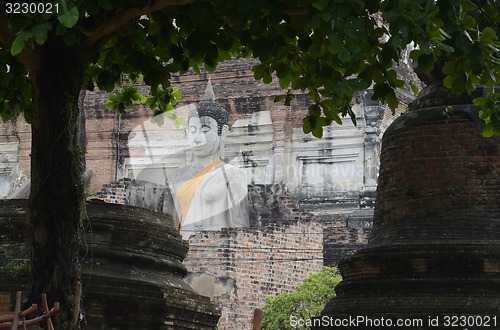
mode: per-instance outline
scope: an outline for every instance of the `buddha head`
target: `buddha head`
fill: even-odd
[[[214,95],[210,79],[201,102],[197,104],[195,109],[191,110],[188,117],[187,135],[189,145],[195,157],[207,157],[219,152],[221,143],[227,134],[229,114],[223,107],[214,100]]]

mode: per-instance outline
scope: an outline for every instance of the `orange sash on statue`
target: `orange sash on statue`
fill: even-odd
[[[206,173],[210,171],[213,167],[221,163],[219,159],[210,164],[190,179],[177,189],[176,195],[182,214],[180,221],[180,225],[179,229],[181,229],[191,202],[193,198],[195,190],[200,182],[203,178]]]

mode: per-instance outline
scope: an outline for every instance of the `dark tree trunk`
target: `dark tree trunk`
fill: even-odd
[[[78,98],[82,80],[83,60],[78,52],[63,45],[53,42],[49,39],[38,52],[39,62],[33,64],[30,70],[32,82],[32,137],[31,160],[31,190],[28,211],[28,222],[30,230],[32,248],[31,255],[32,286],[30,294],[30,302],[40,301],[41,292],[47,293],[50,308],[54,301],[59,301],[61,309],[55,319],[55,328],[59,330],[82,328],[80,322],[81,281],[79,251],[81,216],[84,207],[81,156],[78,146],[77,135],[78,117]]]

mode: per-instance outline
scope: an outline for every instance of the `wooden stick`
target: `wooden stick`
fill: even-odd
[[[11,330],[17,330],[19,322],[19,315],[21,311],[21,291],[17,291],[16,293],[16,297],[15,310],[12,325]]]
[[[32,306],[25,310],[21,311],[19,315],[20,317],[24,317],[35,312],[37,309],[37,304],[33,304]],[[12,322],[14,317],[13,313],[12,315],[10,315],[0,316],[0,328],[9,328],[7,327],[2,327],[2,325],[1,323],[8,322]]]
[[[44,315],[31,319],[27,320],[24,318],[28,315],[33,313],[37,311],[37,305],[33,304],[32,306],[25,310],[21,311],[21,293],[19,290],[16,294],[16,298],[15,311],[13,315],[0,316],[0,329],[6,329],[17,330],[21,325],[25,330],[27,326],[37,325],[42,323],[46,320],[47,322],[48,330],[54,330],[53,324],[50,318],[58,312],[60,307],[59,302],[54,302],[53,308],[49,310],[46,295],[44,292],[42,295],[42,302],[44,311]],[[22,320],[19,318],[22,317]]]

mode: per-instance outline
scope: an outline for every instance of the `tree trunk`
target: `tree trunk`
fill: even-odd
[[[47,293],[50,309],[55,301],[60,302],[60,311],[53,320],[56,330],[81,329],[80,303],[81,299],[81,281],[79,251],[81,219],[85,207],[84,202],[82,179],[81,154],[78,147],[77,135],[78,117],[78,98],[82,80],[83,60],[77,51],[52,41],[50,38],[38,51],[39,62],[35,63],[30,69],[32,84],[32,136],[31,159],[31,190],[28,207],[28,221],[32,246],[31,259],[32,284],[29,302],[40,302],[41,293]]]

